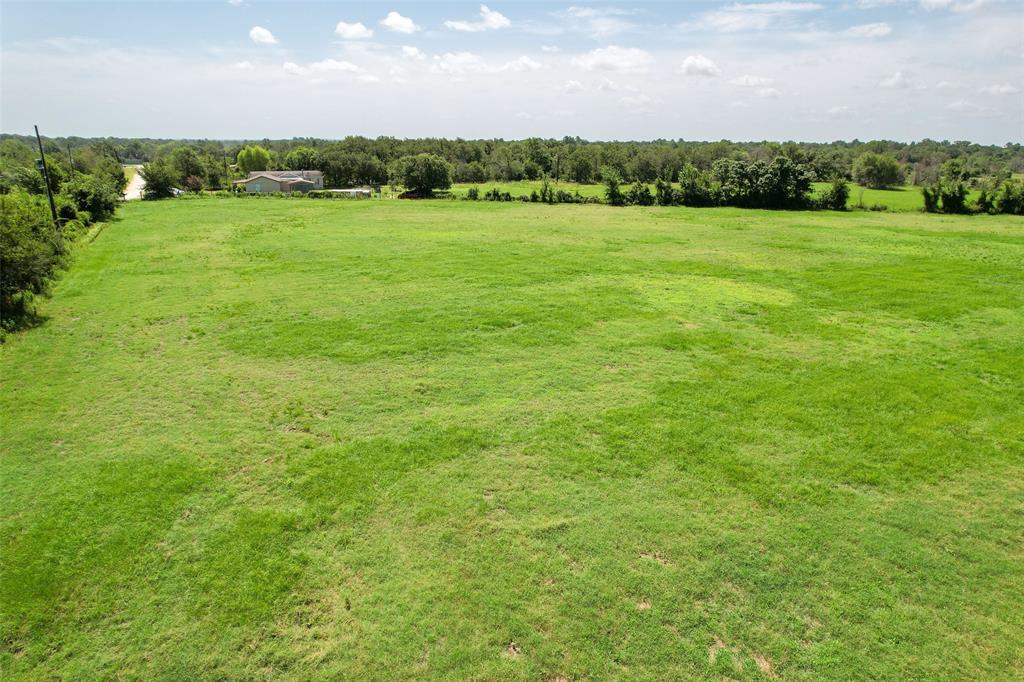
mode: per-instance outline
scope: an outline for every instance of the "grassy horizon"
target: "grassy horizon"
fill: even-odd
[[[1024,222],[1014,217],[437,202],[204,199],[131,203],[77,256],[40,309],[46,322],[0,346],[0,498],[0,669],[6,679],[175,679],[1010,679],[1024,675],[1024,363]]]

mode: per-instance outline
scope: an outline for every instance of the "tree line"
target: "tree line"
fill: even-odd
[[[180,188],[188,178],[208,189],[221,188],[250,170],[281,169],[322,170],[329,187],[380,184],[391,180],[394,163],[404,157],[433,153],[452,164],[454,183],[551,179],[584,183],[604,182],[604,170],[614,171],[624,182],[653,182],[659,178],[677,182],[679,172],[688,165],[707,172],[717,160],[728,159],[746,162],[767,161],[783,156],[804,167],[815,181],[829,181],[838,176],[859,182],[855,161],[869,153],[894,161],[884,186],[907,184],[923,185],[939,181],[946,163],[955,159],[972,180],[981,181],[1001,172],[1024,173],[1024,146],[1015,142],[1001,146],[930,140],[906,143],[885,140],[820,143],[659,140],[649,141],[589,141],[578,137],[478,140],[431,138],[408,139],[352,136],[339,140],[296,138],[285,140],[166,140],[123,138],[53,138],[45,142],[56,152],[105,145],[121,163],[161,162]],[[7,139],[30,141],[27,137],[6,135]]]

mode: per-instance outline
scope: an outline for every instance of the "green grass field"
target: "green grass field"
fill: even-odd
[[[80,244],[74,265],[41,308],[45,324],[9,338],[0,351],[2,543],[0,658],[4,680],[185,679],[601,679],[992,680],[1024,677],[1024,221],[1010,217],[556,206],[468,202],[206,199],[127,204],[93,242]]]

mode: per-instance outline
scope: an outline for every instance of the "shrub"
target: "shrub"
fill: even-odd
[[[1024,181],[1018,180],[1007,180],[1002,183],[994,203],[997,211],[1000,213],[1016,215],[1024,215]]]
[[[922,186],[921,190],[924,203],[924,211],[931,213],[939,212],[940,192],[938,184],[930,186]]]
[[[856,182],[867,187],[877,189],[883,189],[902,184],[904,177],[903,169],[895,158],[882,154],[868,152],[858,157],[854,162],[852,172]]]
[[[941,199],[942,209],[943,213],[955,213],[959,214],[968,212],[966,201],[968,190],[965,184],[961,181],[942,183],[939,187],[939,191]]]
[[[0,196],[0,309],[3,328],[8,331],[18,326],[23,317],[29,310],[33,296],[45,292],[56,269],[61,265],[65,251],[63,238],[59,230],[53,225],[48,206],[40,197],[30,195],[22,190],[16,189],[5,195]]]
[[[650,206],[654,204],[655,199],[647,185],[638,179],[630,188],[626,195],[625,200],[628,205]]]
[[[203,183],[201,178],[195,175],[190,175],[184,178],[183,189],[190,192],[197,193],[201,192],[203,188]]]
[[[466,198],[469,200],[475,201],[479,199],[479,189],[476,187],[472,187],[467,190]]]
[[[606,168],[602,173],[604,178],[605,190],[605,198],[607,203],[613,206],[623,206],[625,203],[625,197],[620,188],[620,177],[614,170]]]
[[[846,210],[850,192],[848,184],[845,179],[840,176],[836,176],[833,180],[829,188],[824,191],[818,200],[819,207],[829,210],[842,211]]]
[[[671,182],[665,179],[660,178],[655,181],[655,202],[660,206],[670,206],[676,204],[676,194]]]
[[[113,215],[120,197],[119,192],[111,182],[91,175],[85,175],[79,174],[72,180],[64,184],[62,194],[72,202],[78,211],[88,211],[94,220],[102,221],[107,219]]]

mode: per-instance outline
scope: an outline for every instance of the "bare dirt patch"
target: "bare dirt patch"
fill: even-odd
[[[716,663],[719,652],[727,647],[719,637],[715,637],[713,642],[708,648],[708,659],[710,664],[714,665]]]

